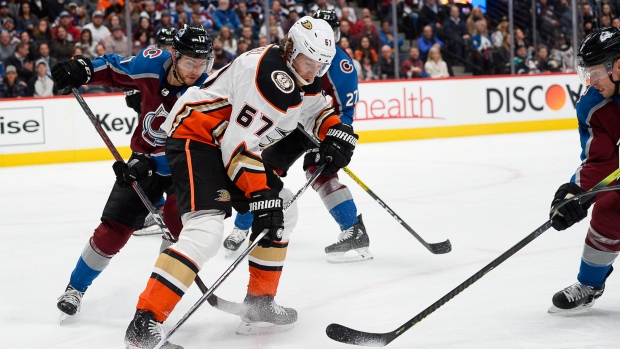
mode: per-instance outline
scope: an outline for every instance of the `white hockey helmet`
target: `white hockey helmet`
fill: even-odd
[[[292,49],[287,64],[296,77],[303,83],[305,80],[299,76],[292,65],[293,61],[300,53],[315,61],[323,64],[316,76],[321,77],[327,72],[336,53],[333,30],[326,21],[308,16],[304,16],[295,22],[289,31],[288,37],[292,42]]]

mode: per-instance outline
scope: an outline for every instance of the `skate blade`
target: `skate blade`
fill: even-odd
[[[366,246],[365,248],[361,248],[345,252],[333,252],[327,254],[327,261],[330,263],[349,263],[356,262],[365,261],[373,259],[373,255]],[[350,253],[347,257],[346,253],[352,251],[357,252],[357,254]]]
[[[226,259],[230,259],[235,258],[239,256],[243,250],[244,249],[239,248],[238,250],[231,250],[225,247],[224,246],[225,256]]]
[[[272,323],[264,322],[254,322],[250,323],[242,321],[236,330],[236,334],[241,335],[260,335],[281,332],[288,331],[294,327],[294,323],[285,325],[276,325]]]
[[[70,315],[69,315],[61,311],[60,310],[59,320],[59,324],[62,325],[63,325],[64,322],[72,316]]]
[[[583,305],[572,309],[562,309],[557,307],[553,305],[548,309],[548,313],[550,314],[567,315],[571,315],[583,313],[585,312],[594,305],[594,301],[591,302]]]
[[[133,235],[136,236],[144,236],[157,235],[161,235],[163,234],[161,228],[157,225],[153,225],[134,232]]]

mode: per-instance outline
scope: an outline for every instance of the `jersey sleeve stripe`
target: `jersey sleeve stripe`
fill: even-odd
[[[232,182],[236,184],[240,189],[244,191],[248,198],[252,192],[269,189],[264,165],[260,156],[247,151],[245,143],[242,143],[233,153],[229,162],[225,167],[228,175]]]
[[[327,131],[330,127],[340,123],[340,121],[335,112],[333,108],[329,108],[324,110],[314,121],[313,134],[321,140],[324,140],[326,135]]]

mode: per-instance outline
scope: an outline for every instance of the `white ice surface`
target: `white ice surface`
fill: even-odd
[[[300,315],[296,327],[288,332],[257,337],[243,337],[234,334],[239,319],[216,310],[205,303],[174,335],[171,341],[187,348],[253,348],[354,348],[328,339],[324,330],[331,322],[370,332],[391,332],[446,294],[545,222],[551,199],[557,187],[568,180],[579,163],[578,134],[573,131],[534,133],[359,145],[350,169],[417,232],[430,243],[450,239],[454,250],[446,255],[432,255],[348,176],[341,172],[342,182],[349,186],[369,232],[374,261],[336,265],[327,263],[323,249],[337,239],[338,228],[312,189],[301,197],[299,225],[294,233],[276,301],[283,305],[296,308]],[[0,169],[0,304],[0,348],[122,348],[125,329],[133,315],[137,298],[145,285],[157,255],[159,237],[133,237],[85,294],[81,312],[60,327],[56,299],[63,291],[81,251],[97,225],[113,179],[111,161]],[[553,293],[575,282],[588,220],[562,233],[551,229],[391,343],[388,348],[615,348],[620,346],[620,280],[612,274],[605,294],[588,313],[571,317],[547,315]],[[248,275],[245,261],[216,292],[220,297],[241,302],[245,294]],[[231,263],[222,250],[199,273],[207,285],[211,285]],[[198,289],[192,286],[166,323],[169,329],[200,297]],[[298,163],[284,183],[295,192],[305,180]],[[231,230],[232,218],[226,221],[226,234]]]

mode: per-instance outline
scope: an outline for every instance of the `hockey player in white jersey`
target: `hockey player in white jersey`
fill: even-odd
[[[319,195],[328,211],[338,225],[341,232],[337,242],[326,247],[327,260],[332,263],[353,262],[369,260],[373,258],[369,248],[370,241],[364,224],[348,187],[339,181],[338,173],[324,173],[317,178],[312,187]],[[323,89],[327,95],[331,97],[336,112],[341,120],[347,124],[353,124],[355,105],[359,97],[357,75],[351,59],[342,49],[337,46],[333,63],[327,73],[322,77]],[[310,163],[316,148],[315,144],[301,130],[296,130],[283,141],[265,150],[263,158],[281,177],[285,177],[289,169],[296,161],[301,156],[308,151],[303,167],[308,178],[318,169]],[[237,214],[233,231],[225,240],[223,244],[227,252],[227,256],[233,256],[245,240],[252,223],[252,217],[251,213]],[[332,28],[334,32],[334,40],[338,43],[340,36],[340,24],[334,10],[318,10],[313,17],[327,22]]]
[[[298,319],[296,310],[278,305],[274,300],[282,271],[290,236],[297,220],[297,209],[295,203],[283,213],[283,202],[288,201],[293,195],[261,158],[262,150],[291,133],[299,123],[310,133],[323,141],[314,164],[327,164],[326,170],[336,172],[350,162],[358,138],[351,126],[341,123],[328,98],[322,94],[320,77],[327,71],[335,54],[335,44],[332,30],[326,22],[309,17],[303,17],[294,24],[280,46],[270,45],[244,53],[210,77],[202,87],[190,89],[178,100],[162,128],[168,132],[166,154],[171,167],[183,229],[177,242],[160,254],[147,285],[138,300],[136,313],[126,332],[125,342],[129,348],[153,348],[161,337],[161,324],[165,321],[192,283],[201,267],[217,252],[222,242],[225,218],[231,215],[233,207],[239,212],[251,211],[254,217],[250,241],[261,232],[267,229],[268,233],[248,257],[250,277],[244,302],[245,310],[238,334],[290,329]],[[167,342],[164,348],[179,348]]]

